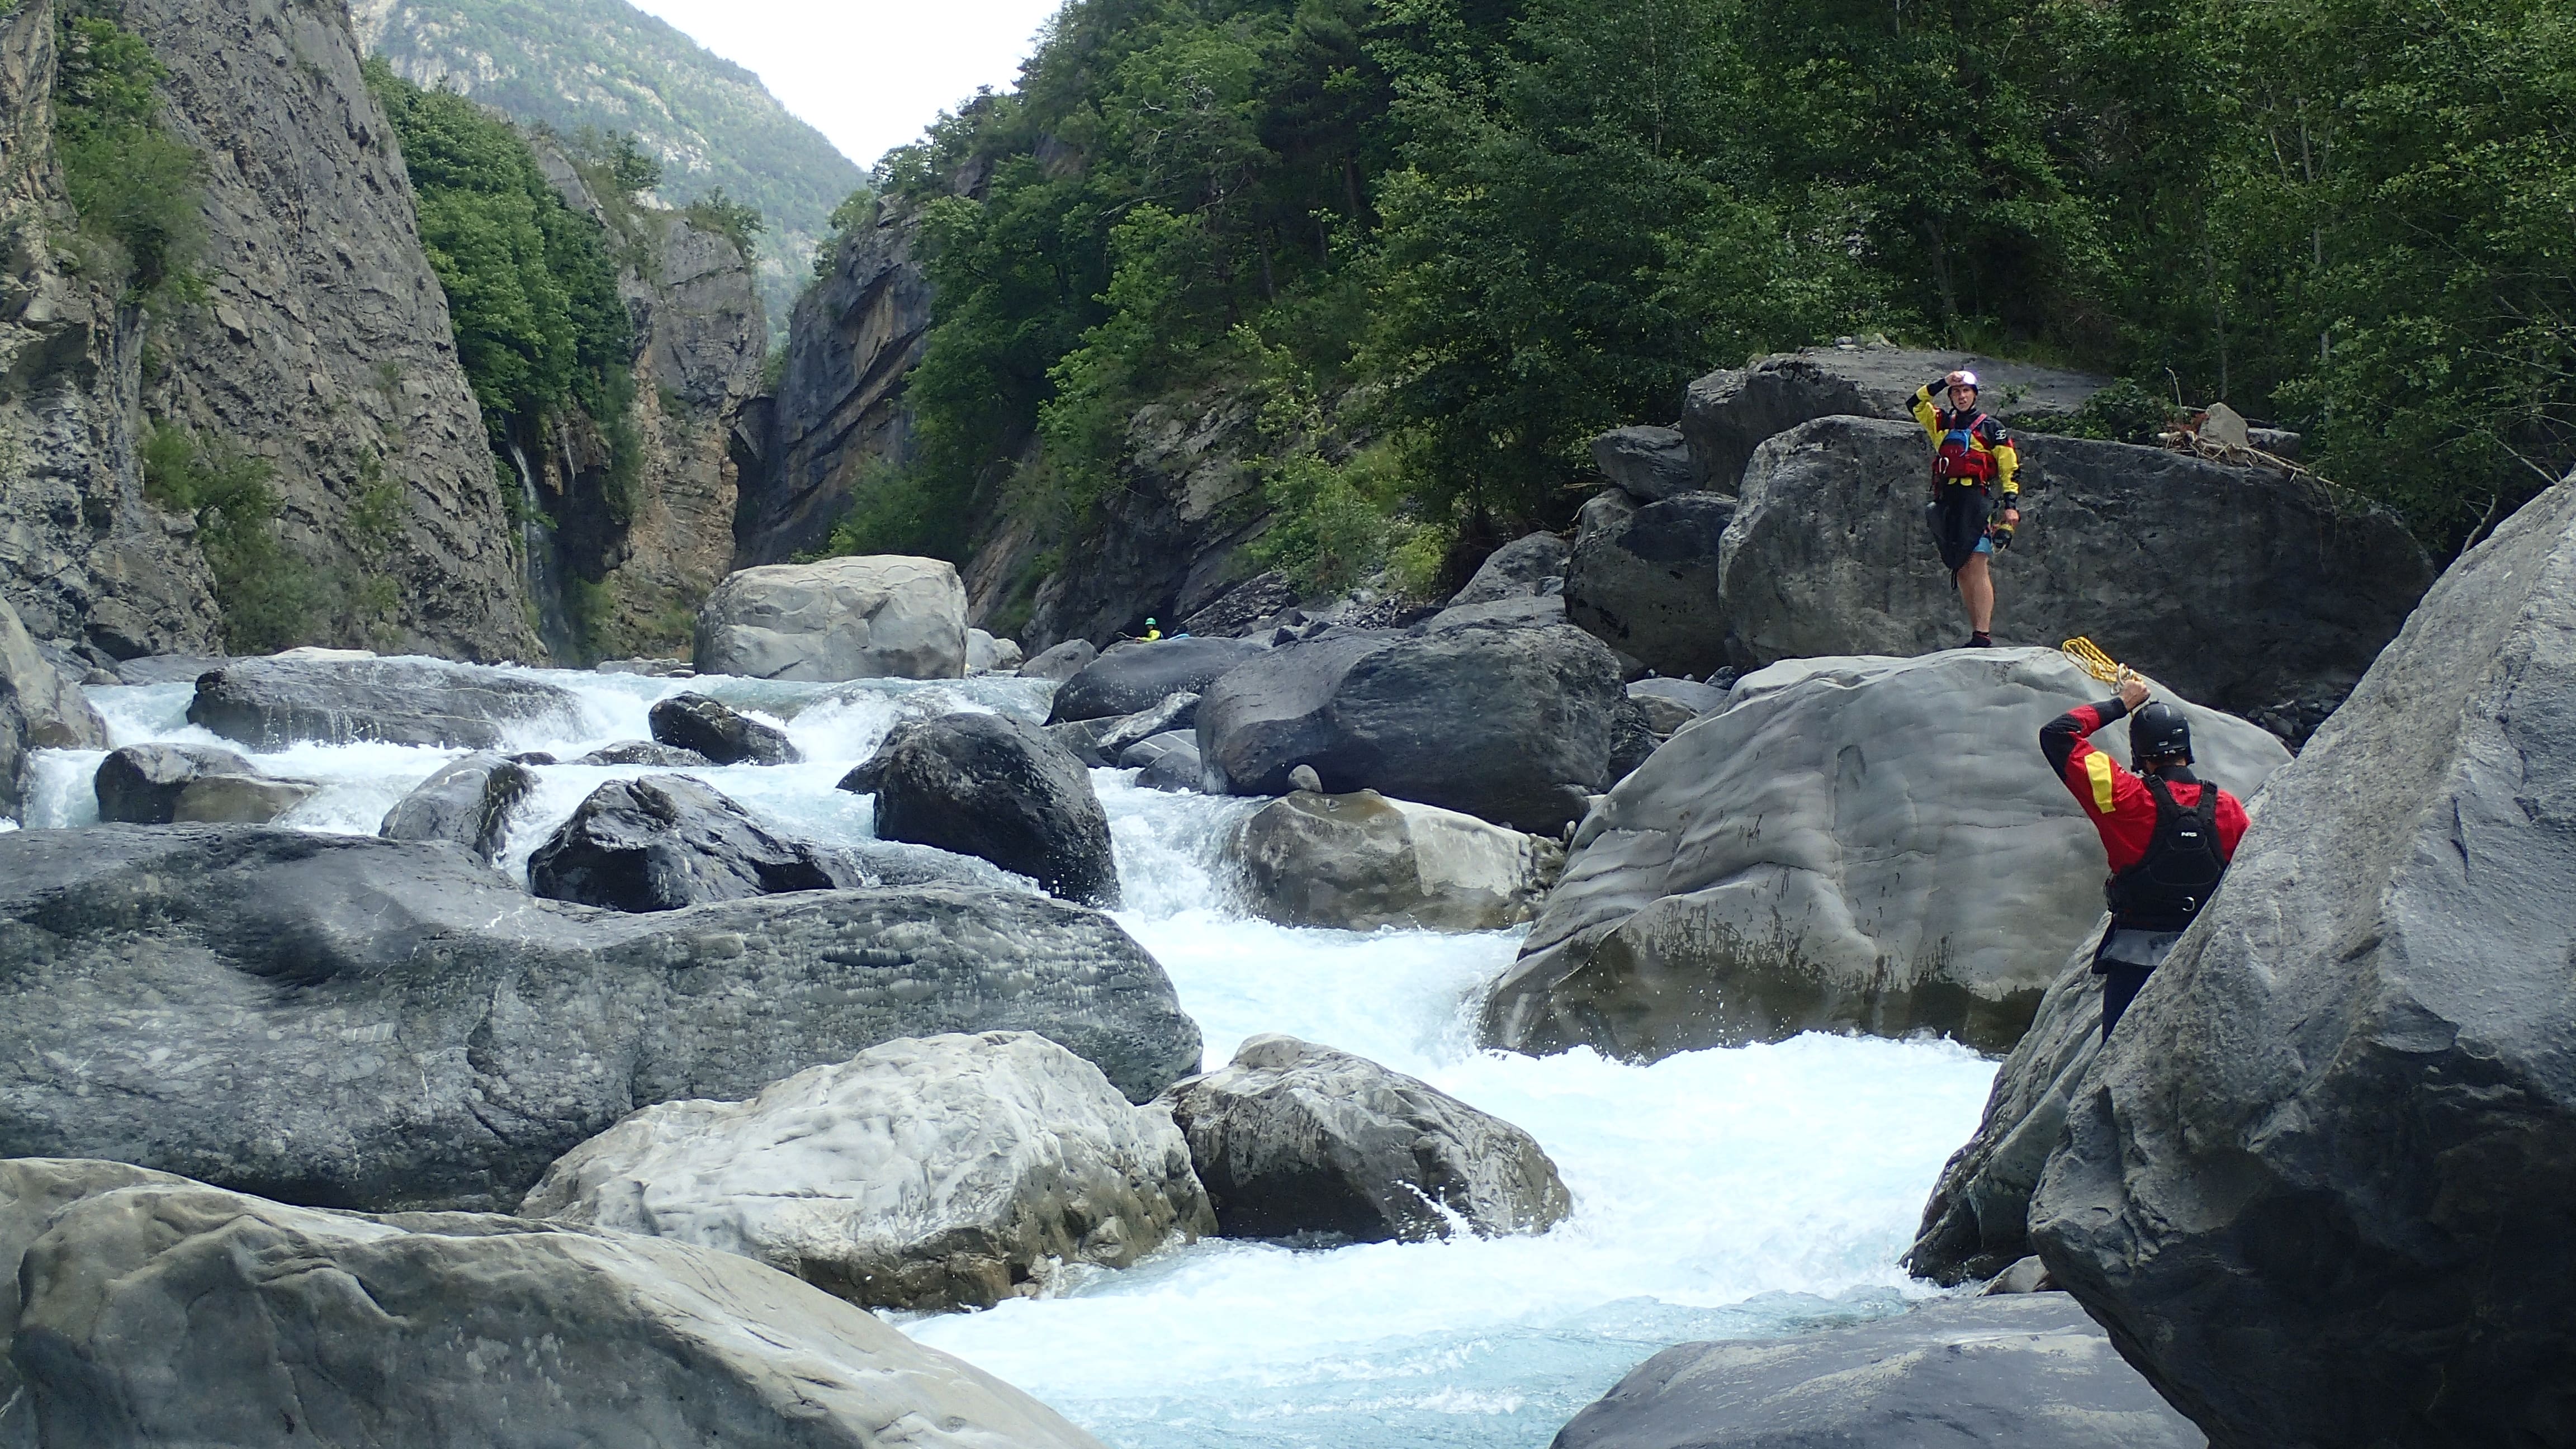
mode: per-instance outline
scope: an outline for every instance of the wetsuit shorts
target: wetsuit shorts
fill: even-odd
[[[2170,954],[2182,932],[2154,932],[2116,926],[2107,931],[2092,963],[2092,972],[2105,978],[2102,1029],[2105,1040],[2158,965]]]
[[[1993,552],[1988,533],[1990,496],[1986,489],[1971,486],[1943,485],[1937,498],[1926,504],[1926,517],[1946,570],[1956,574],[1974,554]]]

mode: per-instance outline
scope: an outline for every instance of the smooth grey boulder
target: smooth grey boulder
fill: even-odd
[[[2056,715],[2106,691],[2053,650],[1993,650],[1786,662],[1737,683],[1725,708],[1672,737],[1583,821],[1565,871],[1513,967],[1488,989],[1480,1031],[1484,1044],[1543,1054],[1582,1044],[1631,1060],[1833,1029],[1896,1036],[1934,1030],[1998,1054],[2019,1041],[2048,987],[2101,912],[2105,861],[2095,832],[2037,752],[2037,731]],[[2247,799],[2289,755],[2274,737],[2247,722],[2187,703],[2201,773]],[[2098,735],[2103,748],[2126,758],[2125,720]]]
[[[1569,552],[1567,541],[1553,533],[1537,532],[1503,545],[1487,556],[1469,582],[1447,601],[1448,607],[1455,608],[1543,594],[1548,579],[1562,579]]]
[[[530,889],[540,897],[629,912],[654,912],[775,893],[829,889],[854,883],[827,852],[771,834],[736,803],[700,781],[677,775],[654,775],[602,783],[528,859]]]
[[[1622,699],[1618,663],[1599,641],[1571,626],[1532,628],[1478,625],[1418,633],[1338,629],[1268,652],[1218,680],[1200,700],[1197,728],[1201,758],[1230,794],[1283,794],[1296,765],[1310,765],[1330,794],[1372,789],[1540,834],[1556,834],[1607,783],[1613,719]]]
[[[1723,706],[1727,690],[1691,680],[1658,676],[1630,682],[1625,689],[1626,696],[1644,712],[1650,728],[1659,736],[1670,736],[1691,720]]]
[[[1837,345],[1763,357],[1739,369],[1723,369],[1699,378],[1686,389],[1681,430],[1716,491],[1733,492],[1755,450],[1763,441],[1814,419],[1841,415],[1901,422],[1911,428],[1911,398],[1922,384],[1960,368],[1974,369],[1983,381],[1980,408],[2007,422],[2074,413],[2110,379],[1980,356],[1889,347]],[[1928,450],[1913,471],[1919,484],[1928,474]]]
[[[180,791],[171,816],[175,823],[264,824],[277,820],[318,793],[320,787],[313,782],[248,774],[209,774],[190,779]]]
[[[1978,1292],[1979,1296],[1993,1296],[2060,1291],[2048,1275],[2045,1266],[2037,1256],[2031,1255],[2015,1260],[1993,1276]]]
[[[836,557],[808,564],[776,564],[740,570],[724,578],[697,613],[693,664],[698,673],[819,682],[877,678],[952,679],[964,676],[967,643],[964,588],[954,566],[942,560],[896,555]]]
[[[845,775],[838,788],[875,795],[875,829],[881,839],[913,842],[980,858],[1037,881],[1041,888],[1066,900],[1113,907],[1120,897],[1107,819],[1084,766],[1036,725],[998,714],[960,712],[902,723],[889,733],[874,757]]]
[[[1530,1135],[1421,1082],[1354,1055],[1273,1032],[1246,1039],[1226,1068],[1177,1083],[1159,1098],[1181,1129],[1224,1236],[1254,1238],[1337,1237],[1361,1242],[1447,1238],[1460,1227],[1484,1237],[1543,1232],[1570,1213],[1573,1204],[1552,1162]]]
[[[2576,590],[2576,479],[2549,488],[2452,565],[2341,708],[2273,784],[2220,892],[2151,980],[2079,1087],[2031,1204],[2030,1234],[2039,1256],[2159,1389],[2222,1445],[2489,1445],[2566,1442],[2576,1428],[2576,1090]]]
[[[1122,717],[1144,710],[1177,693],[1203,693],[1214,681],[1238,665],[1265,652],[1265,646],[1253,640],[1194,636],[1151,642],[1128,640],[1112,646],[1068,679],[1056,691],[1046,723],[1051,725],[1108,717]]]
[[[20,1160],[0,1164],[0,1267],[13,1289],[0,1298],[1,1376],[15,1443],[223,1445],[318,1443],[380,1446],[586,1444],[643,1446],[721,1444],[749,1449],[876,1449],[892,1424],[919,1449],[1100,1449],[1098,1442],[1025,1395],[859,1309],[747,1259],[690,1245],[599,1229],[459,1212],[379,1217],[287,1205],[182,1179],[94,1161]]]
[[[2204,1449],[2206,1440],[2125,1363],[2078,1305],[2061,1293],[1940,1300],[1877,1321],[1788,1338],[1680,1344],[1653,1356],[1561,1429],[1550,1449]]]
[[[2424,552],[2394,514],[2306,482],[2171,450],[2078,439],[2025,437],[2022,518],[2014,544],[1995,565],[1998,639],[2052,644],[2078,633],[2182,695],[2237,714],[2294,701],[2338,702],[2400,626],[2434,574]],[[1722,541],[1720,607],[1732,663],[1747,669],[1785,658],[1867,653],[1914,654],[1957,645],[1965,636],[1964,619],[1921,516],[1928,450],[1919,427],[1853,418],[1826,418],[1764,443],[1747,470],[1740,506]]]
[[[1022,677],[1045,679],[1061,683],[1071,678],[1097,658],[1099,651],[1086,639],[1075,638],[1063,641],[1026,660],[1020,667]]]
[[[100,749],[109,744],[105,724],[76,683],[64,678],[42,654],[16,614],[5,601],[0,601],[0,816],[15,818],[23,807],[26,776],[32,751],[49,748]]]
[[[285,1200],[380,1210],[514,1207],[552,1161],[641,1105],[684,1098],[741,1099],[786,1076],[899,1037],[994,1030],[1035,1030],[1093,1062],[1132,1100],[1144,1101],[1200,1062],[1200,1038],[1158,965],[1107,917],[1023,892],[949,886],[812,892],[633,916],[531,898],[458,847],[257,827],[104,827],[0,834],[0,1156],[94,1156],[138,1163]]]
[[[567,762],[577,766],[644,766],[663,769],[679,769],[711,766],[714,762],[696,751],[648,740],[615,741]]]
[[[1168,732],[1194,729],[1197,709],[1201,696],[1191,692],[1180,692],[1167,697],[1150,708],[1122,718],[1098,735],[1095,748],[1105,759],[1114,760],[1130,746],[1150,737]]]
[[[101,761],[92,782],[102,822],[156,825],[174,822],[182,795],[192,783],[210,776],[254,776],[257,770],[246,757],[220,747],[146,742],[113,750]]]
[[[742,714],[711,698],[690,691],[655,702],[647,713],[649,726],[655,742],[693,752],[716,766],[744,763],[774,765],[800,762],[803,757],[781,729]]]
[[[273,751],[298,742],[346,743],[368,741],[478,750],[504,747],[511,736],[539,725],[569,726],[580,717],[577,697],[553,685],[500,670],[419,658],[274,657],[238,660],[200,678],[187,712],[188,721],[257,751]]]
[[[1726,621],[1718,603],[1720,544],[1736,512],[1735,499],[1699,491],[1644,505],[1614,524],[1579,531],[1565,575],[1566,616],[1622,653],[1664,674],[1701,675],[1728,664]]]
[[[997,637],[982,629],[970,627],[967,635],[966,668],[969,675],[1016,670],[1023,664],[1023,651],[1016,641]]]
[[[446,765],[396,803],[382,820],[378,833],[385,840],[444,841],[466,847],[488,861],[499,857],[506,837],[510,813],[534,791],[538,779],[530,768],[496,753],[484,752],[465,756]]]
[[[1477,624],[1498,624],[1511,627],[1541,627],[1568,622],[1568,603],[1561,592],[1505,598],[1479,603],[1447,607],[1415,627],[1429,633]]]
[[[1227,856],[1244,870],[1253,913],[1282,924],[1366,931],[1388,926],[1448,931],[1500,930],[1531,919],[1563,864],[1559,845],[1462,814],[1363,791],[1345,796],[1292,792],[1241,821],[1227,840]]]
[[[1708,469],[1693,453],[1684,434],[1677,428],[1654,426],[1632,426],[1613,430],[1595,437],[1590,444],[1591,457],[1601,472],[1623,491],[1644,502],[1656,502],[1708,487]]]
[[[1116,764],[1119,768],[1140,770],[1138,784],[1171,793],[1203,793],[1203,765],[1193,732],[1175,731],[1140,740],[1122,752]]]
[[[522,1215],[646,1233],[750,1257],[862,1306],[913,1309],[977,1307],[1040,1291],[1064,1263],[1124,1267],[1173,1238],[1187,1240],[1216,1228],[1183,1138],[1162,1106],[1132,1106],[1093,1065],[1035,1033],[1000,1032],[901,1039],[792,1076],[741,1102],[685,1101],[646,1107],[557,1161],[520,1206]]]

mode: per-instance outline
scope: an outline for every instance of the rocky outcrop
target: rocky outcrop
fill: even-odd
[[[316,793],[310,782],[262,777],[248,759],[218,747],[148,743],[120,748],[108,754],[95,773],[93,787],[102,821],[150,825],[178,823],[266,823]]]
[[[648,712],[648,723],[656,742],[695,753],[716,766],[743,763],[773,765],[799,762],[802,757],[783,730],[742,714],[711,698],[690,691],[655,702]]]
[[[1280,924],[1366,931],[1386,926],[1452,931],[1499,930],[1531,919],[1563,863],[1559,845],[1462,814],[1364,792],[1347,795],[1289,794],[1245,819],[1230,837],[1228,853],[1245,873],[1253,912]]]
[[[1544,1232],[1571,1211],[1572,1202],[1552,1162],[1528,1134],[1411,1078],[1358,1057],[1277,1033],[1245,1040],[1227,1068],[1175,1084],[1161,1099],[1181,1129],[1225,1236],[1260,1238],[1335,1236],[1362,1241],[1445,1239],[1462,1228],[1483,1236]]]
[[[274,658],[242,659],[200,678],[187,713],[189,722],[258,751],[273,751],[297,742],[346,743],[364,741],[487,750],[504,745],[514,733],[542,724],[568,724],[579,717],[579,700],[561,688],[521,675],[413,658]]]
[[[1261,654],[1265,646],[1250,640],[1208,637],[1194,637],[1153,642],[1125,641],[1096,656],[1062,684],[1053,697],[1047,723],[1055,724],[1135,714],[1177,693],[1203,694],[1215,681],[1240,664]]]
[[[1718,607],[1720,543],[1737,511],[1734,498],[1707,492],[1686,492],[1579,531],[1566,568],[1564,590],[1567,619],[1607,642],[1616,651],[1662,673],[1697,677],[1728,663],[1725,618]]]
[[[699,673],[801,681],[835,681],[872,678],[953,679],[965,675],[965,596],[955,568],[942,560],[885,555],[832,558],[809,564],[763,566],[733,573],[707,598],[697,617],[694,665]]]
[[[1549,580],[1556,580],[1561,588],[1570,552],[1567,542],[1554,533],[1535,533],[1501,546],[1485,558],[1467,584],[1447,601],[1448,607],[1457,608],[1516,598],[1533,597],[1550,592]]]
[[[1995,564],[1998,638],[2047,644],[2078,633],[2190,698],[2239,713],[2296,700],[2338,701],[2398,628],[2433,575],[2425,555],[2396,516],[2305,481],[2211,462],[2183,452],[2077,439],[2024,437],[2022,522],[2009,552]],[[1742,502],[1720,548],[1720,611],[1732,660],[1744,669],[1787,658],[1864,653],[1913,654],[1958,644],[1964,619],[1924,526],[1925,440],[1914,425],[1828,417],[1763,443],[1746,472]]]
[[[969,675],[1018,670],[1023,661],[1023,652],[1015,640],[1000,638],[981,628],[970,628],[967,633],[966,668]]]
[[[2277,776],[2222,890],[2158,971],[2078,1089],[2031,1206],[2030,1236],[2053,1277],[2103,1323],[2126,1356],[2221,1446],[2398,1443],[2441,1447],[2555,1441],[2576,1418],[2567,1299],[2576,1288],[2576,1053],[2570,1053],[2570,963],[2576,947],[2576,581],[2576,479],[2548,489],[2453,565],[2298,761]]]
[[[1911,397],[1922,384],[1960,367],[1976,370],[1983,384],[1979,407],[2008,423],[2074,413],[2110,379],[1978,356],[1871,345],[1841,344],[1760,358],[1740,369],[1719,370],[1694,381],[1686,391],[1680,428],[1711,489],[1733,493],[1755,449],[1766,439],[1818,418],[1843,415],[1911,423]],[[1929,468],[1918,457],[1913,480],[1921,483]]]
[[[748,1260],[708,1249],[609,1231],[468,1214],[382,1218],[292,1206],[101,1161],[25,1160],[0,1163],[0,1270],[15,1289],[0,1300],[0,1388],[29,1443],[279,1443],[300,1439],[412,1449],[459,1443],[727,1444],[750,1449],[860,1449],[883,1444],[891,1423],[922,1449],[1100,1449],[1098,1442],[1021,1393],[858,1309]]]
[[[529,859],[529,886],[537,896],[628,912],[651,912],[786,892],[827,889],[859,883],[826,852],[773,835],[735,803],[704,784],[682,775],[656,775],[601,784]]]
[[[2105,691],[2053,650],[1961,650],[1913,659],[1845,658],[1785,663],[1736,684],[1726,708],[1678,733],[1584,820],[1564,874],[1512,969],[1489,989],[1480,1030],[1486,1044],[1541,1053],[1583,1044],[1629,1059],[1824,1030],[1949,1033],[1988,1053],[2010,1050],[2102,907],[2103,855],[2092,828],[2037,754],[2036,734],[2054,716]],[[2246,722],[2187,704],[2201,772],[2246,798],[2289,756],[2275,739]],[[2125,721],[2100,735],[2105,749],[2126,756]]]
[[[998,1032],[898,1040],[873,1047],[847,1062],[810,1068],[742,1102],[677,1101],[643,1109],[559,1159],[521,1205],[522,1215],[640,1232],[753,1258],[861,1306],[922,1310],[982,1306],[1038,1291],[1061,1264],[1125,1267],[1170,1239],[1216,1229],[1184,1140],[1163,1107],[1130,1105],[1093,1065],[1034,1033]]]
[[[1084,766],[1039,728],[1014,717],[983,713],[953,713],[901,724],[889,733],[876,755],[840,781],[840,789],[874,794],[876,835],[975,856],[1037,881],[1049,893],[1082,903],[1115,906],[1120,891],[1107,820]]]
[[[497,859],[505,843],[510,813],[536,789],[537,777],[531,769],[497,753],[481,752],[452,761],[406,795],[389,810],[377,831],[383,839],[410,841],[443,841],[465,847],[487,860]]]
[[[1887,1319],[1790,1338],[1680,1344],[1655,1355],[1563,1427],[1551,1449],[1925,1449],[1936,1444],[2011,1449],[2205,1449],[2202,1436],[2119,1358],[2100,1329],[2064,1294],[2040,1293],[1934,1302]]]
[[[687,1098],[743,1099],[779,1079],[899,1037],[996,1030],[1035,1030],[1093,1062],[1132,1100],[1144,1101],[1199,1063],[1201,1040],[1158,965],[1108,918],[1026,893],[956,887],[813,892],[636,916],[536,900],[457,847],[259,827],[110,827],[0,833],[0,1156],[86,1155],[133,1162],[284,1200],[373,1209],[512,1208],[554,1160],[641,1105]]]
[[[1233,794],[1286,794],[1294,766],[1313,766],[1324,790],[1340,795],[1370,789],[1550,836],[1584,813],[1589,795],[1606,785],[1613,719],[1621,700],[1618,664],[1597,640],[1570,626],[1523,628],[1486,625],[1414,633],[1339,629],[1264,653],[1211,684],[1200,702],[1197,726],[1202,759]]]
[[[1708,467],[1693,453],[1683,432],[1673,427],[1633,426],[1613,430],[1593,438],[1589,448],[1596,467],[1616,486],[1640,502],[1656,502],[1709,487]]]
[[[16,818],[23,807],[31,752],[47,748],[98,749],[109,743],[105,724],[77,685],[64,679],[37,647],[5,600],[0,600],[0,817]]]

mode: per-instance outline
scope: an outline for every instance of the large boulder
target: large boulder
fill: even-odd
[[[693,752],[715,766],[742,763],[773,765],[799,762],[803,757],[781,729],[742,714],[711,698],[690,691],[655,702],[648,712],[648,724],[656,743]]]
[[[591,767],[614,766],[642,766],[658,769],[685,769],[711,766],[714,762],[696,751],[649,740],[626,740],[613,742],[590,751],[568,762],[573,765]]]
[[[1022,665],[1024,656],[1020,645],[1014,640],[997,637],[985,630],[969,627],[966,654],[966,668],[969,675],[1016,670]]]
[[[1190,1237],[1216,1228],[1184,1141],[1164,1107],[1132,1105],[1089,1063],[1034,1033],[999,1032],[899,1040],[870,1048],[849,1062],[810,1068],[742,1102],[683,1101],[645,1108],[558,1160],[521,1205],[521,1214],[650,1234],[749,1256],[862,1306],[916,1309],[979,1307],[1042,1289],[1056,1266],[1076,1262],[1123,1268],[1175,1235]]]
[[[903,1444],[928,1449],[1099,1449],[1098,1442],[1025,1395],[857,1308],[744,1258],[690,1245],[598,1229],[462,1213],[383,1218],[293,1206],[106,1162],[32,1160],[0,1164],[0,1339],[0,1389],[15,1421],[12,1444],[361,1444],[406,1449],[463,1444],[729,1445],[750,1449],[874,1449],[899,1424]]]
[[[2025,437],[2022,521],[2012,548],[1995,564],[1998,637],[2042,644],[2081,634],[2185,696],[2238,713],[2292,701],[2338,701],[2400,625],[2433,576],[2424,552],[2395,515],[2309,483],[2170,450],[2077,439]],[[1927,453],[1919,427],[1851,418],[1826,418],[1764,443],[1746,473],[1740,506],[1720,548],[1720,609],[1734,662],[1745,669],[1786,658],[1865,653],[1913,654],[1956,645],[1965,635],[1964,618],[1922,519]]]
[[[1093,746],[1105,760],[1114,761],[1130,746],[1159,734],[1194,729],[1197,709],[1201,696],[1195,693],[1181,692],[1167,697],[1153,706],[1121,718],[1097,734]]]
[[[875,795],[875,829],[881,839],[916,843],[974,856],[1037,881],[1050,894],[1088,904],[1114,907],[1120,896],[1107,819],[1084,765],[1040,728],[1010,715],[961,712],[906,722],[889,733],[873,758],[850,771],[838,788]]]
[[[2152,979],[2080,1086],[2031,1205],[2030,1233],[2040,1257],[2166,1396],[2225,1446],[2384,1444],[2451,1446],[2563,1443],[2576,1429],[2576,1101],[2576,516],[2576,478],[2545,491],[2453,564],[2356,690],[2272,787],[2221,891]]]
[[[105,724],[75,682],[64,678],[44,656],[12,608],[0,600],[0,817],[16,817],[22,809],[29,758],[33,751],[46,748],[100,749],[109,743]]]
[[[1714,490],[1733,492],[1756,448],[1769,438],[1817,418],[1844,415],[1908,423],[1912,396],[1923,383],[1960,367],[1975,369],[1984,385],[1979,406],[2007,422],[2074,413],[2110,379],[1980,356],[1880,346],[1836,345],[1759,358],[1741,369],[1724,369],[1699,378],[1686,389],[1681,429]],[[1916,466],[1918,480],[1929,465]]]
[[[1682,678],[1655,677],[1634,681],[1626,686],[1626,696],[1643,711],[1649,728],[1658,736],[1668,737],[1695,718],[1723,706],[1727,689]]]
[[[1567,569],[1564,588],[1567,617],[1621,652],[1664,674],[1700,676],[1727,664],[1726,621],[1718,606],[1720,544],[1737,510],[1733,497],[1693,491],[1646,505],[1606,526],[1579,531]]]
[[[628,912],[654,912],[763,895],[856,884],[825,851],[772,834],[734,802],[698,780],[667,774],[612,781],[599,785],[529,859],[529,886],[537,896]]]
[[[502,854],[511,812],[534,791],[538,780],[533,770],[498,753],[480,752],[450,762],[398,801],[385,815],[377,833],[387,840],[444,841],[465,847],[488,861]]]
[[[1934,1302],[1875,1322],[1782,1339],[1684,1343],[1657,1353],[1568,1423],[1550,1449],[2204,1449],[2204,1438],[2121,1359],[2101,1330],[2063,1293],[2029,1293]]]
[[[1486,1044],[1543,1053],[1583,1043],[1628,1059],[1823,1030],[1949,1033],[1986,1052],[2011,1049],[2071,950],[2100,915],[2105,864],[2095,832],[2037,751],[2037,731],[2057,714],[2106,691],[2053,650],[1962,650],[1922,657],[1805,660],[1777,666],[1737,683],[1725,708],[1676,735],[1615,789],[1579,830],[1566,870],[1513,967],[1488,990],[1481,1031]],[[2244,721],[2186,704],[2201,771],[2246,798],[2289,756],[2275,738]],[[2127,753],[2125,720],[2097,737],[2116,755]]]
[[[1296,766],[1311,765],[1325,790],[1340,795],[1370,789],[1551,836],[1584,812],[1590,795],[1607,784],[1613,718],[1622,700],[1619,665],[1598,639],[1570,626],[1471,625],[1416,633],[1338,629],[1264,654],[1213,683],[1200,702],[1197,726],[1202,759],[1232,794],[1284,794]]]
[[[1342,796],[1298,792],[1275,800],[1242,822],[1229,837],[1227,852],[1244,871],[1254,913],[1281,924],[1365,931],[1387,926],[1452,931],[1499,930],[1531,919],[1563,861],[1559,845],[1456,812],[1385,797],[1371,790]]]
[[[1223,1233],[1230,1237],[1271,1238],[1334,1236],[1362,1242],[1446,1238],[1461,1225],[1482,1237],[1543,1232],[1570,1213],[1573,1204],[1552,1162],[1529,1134],[1414,1079],[1356,1056],[1273,1032],[1246,1039],[1227,1068],[1175,1084],[1160,1099],[1182,1131]]]
[[[1501,546],[1485,558],[1467,584],[1446,602],[1453,608],[1541,595],[1549,591],[1549,581],[1563,579],[1569,554],[1568,543],[1555,533],[1539,532]]]
[[[1020,667],[1021,677],[1044,679],[1061,684],[1076,675],[1098,657],[1099,651],[1088,640],[1076,638],[1063,641],[1026,660]]]
[[[777,1079],[899,1037],[995,1030],[1035,1030],[1092,1061],[1132,1100],[1144,1101],[1200,1062],[1200,1038],[1156,963],[1107,917],[1022,892],[950,887],[812,892],[634,916],[534,899],[457,847],[257,827],[109,827],[0,833],[0,1156],[94,1156],[134,1162],[281,1199],[373,1209],[514,1207],[551,1161],[640,1106],[686,1097],[745,1098]]]
[[[1102,653],[1064,681],[1052,699],[1048,725],[1135,714],[1177,693],[1203,693],[1208,686],[1238,665],[1263,653],[1265,645],[1249,639],[1196,636],[1151,642],[1127,640]]]
[[[221,747],[147,742],[109,751],[92,777],[100,818],[105,822],[155,825],[173,823],[183,794],[197,780],[217,776],[254,776],[257,770],[247,758]]]
[[[1194,732],[1175,731],[1149,737],[1127,747],[1116,760],[1117,768],[1140,770],[1138,785],[1171,793],[1199,793],[1204,786],[1204,769]]]
[[[580,717],[578,698],[559,687],[509,672],[418,658],[320,657],[245,658],[200,677],[186,715],[190,722],[257,751],[273,751],[298,742],[345,743],[367,741],[477,750],[497,748],[540,725],[569,726]]]
[[[941,560],[897,555],[836,557],[809,564],[775,564],[736,571],[711,592],[697,616],[693,664],[699,674],[726,674],[765,679],[824,682],[872,678],[949,679],[966,673],[965,590],[954,566]]]
[[[1656,426],[1630,426],[1604,433],[1591,440],[1590,451],[1596,466],[1618,488],[1643,502],[1658,501],[1707,488],[1709,479],[1705,465],[1694,455],[1684,434],[1679,429]]]

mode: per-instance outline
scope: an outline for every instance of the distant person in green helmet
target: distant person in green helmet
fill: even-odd
[[[1149,617],[1145,622],[1145,629],[1141,637],[1145,642],[1159,642],[1163,637],[1156,619]]]
[[[1917,390],[1911,412],[1934,445],[1932,495],[1925,511],[1944,565],[1950,570],[1972,627],[1968,647],[1990,647],[1995,595],[1988,564],[1994,552],[2010,545],[2017,522],[2019,452],[2002,425],[1977,407],[1981,387],[1974,371],[1958,370]]]

